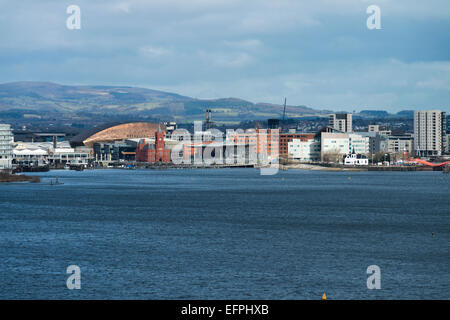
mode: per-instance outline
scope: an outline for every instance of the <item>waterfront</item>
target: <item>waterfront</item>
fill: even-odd
[[[0,298],[67,299],[139,298],[144,299],[319,299],[325,291],[329,299],[450,299],[450,231],[450,177],[439,172],[326,172],[297,170],[281,171],[275,176],[260,176],[258,169],[237,169],[213,170],[116,170],[54,171],[32,174],[42,176],[41,184],[0,184],[0,275]],[[82,290],[66,289],[66,267],[72,264],[80,265],[82,273]],[[368,290],[366,286],[366,267],[374,264],[381,267],[381,290]],[[64,185],[48,185],[57,176]]]

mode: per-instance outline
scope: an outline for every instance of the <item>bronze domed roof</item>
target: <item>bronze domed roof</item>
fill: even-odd
[[[126,139],[147,137],[148,138],[154,137],[155,132],[158,131],[160,125],[163,131],[166,127],[157,123],[141,122],[135,122],[133,123],[127,123],[112,125],[105,125],[93,128],[82,133],[70,140],[72,145],[78,145],[83,144],[87,146],[92,147],[95,142],[112,142]]]

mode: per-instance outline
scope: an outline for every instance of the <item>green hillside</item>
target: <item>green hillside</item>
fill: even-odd
[[[213,120],[219,122],[238,122],[244,120],[256,120],[282,116],[284,106],[264,103],[254,103],[236,98],[206,100],[196,99],[172,93],[142,88],[122,86],[73,86],[44,82],[15,82],[11,83],[0,84],[0,117],[11,116],[17,117],[48,116],[71,118],[100,115],[104,118],[110,116],[116,118],[121,115],[128,116],[169,120],[173,119],[180,122],[198,120],[203,120],[205,109],[211,109],[213,114]],[[322,114],[325,112],[301,106],[287,106],[286,113],[288,117],[298,117],[307,115]]]

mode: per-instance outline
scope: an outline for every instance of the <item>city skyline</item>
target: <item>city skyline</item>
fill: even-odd
[[[263,319],[291,319],[304,312],[305,300],[312,301],[315,309],[335,309],[337,300],[449,300],[450,178],[450,0],[68,0],[0,0],[0,237],[2,241],[0,253],[0,300],[16,302],[29,300],[52,301],[142,300],[150,307],[145,311],[171,319]],[[103,309],[116,310],[115,306],[103,304]]]

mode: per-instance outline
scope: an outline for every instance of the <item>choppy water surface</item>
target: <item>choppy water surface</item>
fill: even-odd
[[[437,172],[341,172],[285,171],[273,176],[261,176],[256,169],[222,169],[218,170],[122,170],[54,171],[41,174],[43,182],[39,184],[21,183],[0,185],[0,298],[79,299],[135,298],[140,299],[319,299],[324,291],[329,299],[393,299],[450,298],[450,176]],[[66,267],[73,264],[81,267],[81,290],[68,290],[66,286]],[[370,264],[381,267],[381,290],[368,290],[366,269]],[[63,185],[51,186],[49,181],[58,176]]]

